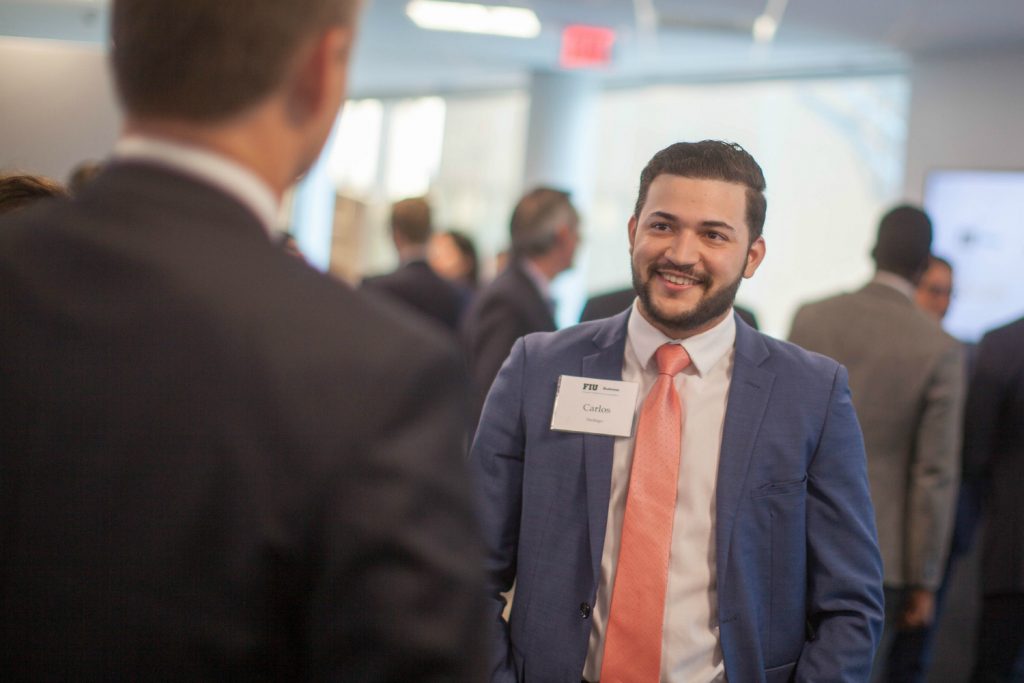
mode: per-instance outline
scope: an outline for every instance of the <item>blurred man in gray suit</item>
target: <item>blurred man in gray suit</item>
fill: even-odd
[[[898,661],[884,664],[895,630],[923,629],[934,619],[934,593],[941,580],[950,537],[957,492],[962,415],[965,384],[961,344],[941,330],[937,322],[915,307],[913,285],[927,266],[932,235],[931,222],[925,213],[915,207],[899,206],[882,217],[873,254],[877,274],[864,288],[803,306],[795,316],[790,341],[832,357],[848,367],[854,403],[864,432],[870,481],[885,572],[886,603],[886,633],[876,659],[875,680],[882,680],[879,672],[889,666],[891,680],[897,680]]]

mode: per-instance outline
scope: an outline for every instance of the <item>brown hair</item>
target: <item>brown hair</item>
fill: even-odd
[[[761,168],[749,153],[738,144],[714,140],[706,140],[693,143],[676,143],[656,153],[642,171],[638,196],[634,211],[634,217],[639,219],[650,185],[658,175],[667,174],[690,178],[718,180],[741,184],[746,187],[746,215],[751,243],[761,236],[766,213],[765,180]]]
[[[406,198],[393,204],[391,211],[391,226],[393,231],[403,237],[409,243],[419,245],[426,244],[432,233],[431,210],[429,205],[425,198]]]
[[[139,116],[157,116],[204,122],[221,120],[244,110],[272,92],[283,81],[287,68],[304,40],[332,25],[354,23],[360,0],[114,0],[112,12],[112,64],[120,100],[128,113]]]
[[[55,197],[68,197],[67,193],[63,186],[48,177],[28,174],[0,174],[0,214],[10,213],[23,208],[40,200]]]

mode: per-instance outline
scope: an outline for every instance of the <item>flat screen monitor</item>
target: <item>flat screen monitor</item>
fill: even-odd
[[[932,219],[934,228],[933,253],[950,261],[954,269],[954,298],[943,324],[949,333],[963,341],[976,342],[987,331],[1024,315],[1024,171],[966,170],[935,170],[926,175],[925,208]]]

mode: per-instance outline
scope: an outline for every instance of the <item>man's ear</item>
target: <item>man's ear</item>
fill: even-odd
[[[637,229],[638,223],[636,216],[635,215],[630,217],[628,224],[629,254],[632,254],[635,237]]]
[[[743,274],[743,278],[749,278],[753,276],[766,255],[766,245],[763,237],[759,237],[749,246],[746,258],[746,262]]]
[[[344,95],[349,54],[352,40],[352,30],[339,24],[320,33],[300,49],[295,61],[285,91],[287,116],[293,124],[300,125],[317,116],[326,107],[335,108],[335,100],[340,101]]]

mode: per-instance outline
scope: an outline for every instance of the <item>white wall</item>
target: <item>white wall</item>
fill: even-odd
[[[933,168],[1024,169],[1024,47],[1012,50],[915,60],[911,81],[912,90],[908,130],[905,192],[908,199],[920,201],[923,196],[925,176]]]
[[[99,46],[34,39],[0,38],[0,170],[17,170],[47,175],[62,181],[79,162],[88,159],[100,159],[106,156],[116,138],[120,125],[120,118],[103,48]]]

